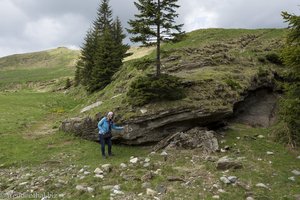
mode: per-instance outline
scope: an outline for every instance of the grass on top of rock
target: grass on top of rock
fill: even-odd
[[[180,99],[184,97],[183,86],[182,88],[181,80],[177,77],[165,74],[163,74],[158,77],[151,75],[144,76],[137,79],[132,83],[128,92],[129,101],[132,105],[137,106],[141,106],[151,102],[154,102],[166,100],[176,100]]]

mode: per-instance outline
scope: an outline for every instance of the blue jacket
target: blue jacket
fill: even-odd
[[[109,122],[107,118],[105,117],[103,117],[99,122],[98,124],[99,134],[105,134],[109,132]],[[120,127],[116,126],[112,121],[111,123],[111,128],[117,130],[123,130],[123,127]]]

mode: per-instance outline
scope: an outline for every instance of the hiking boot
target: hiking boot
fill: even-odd
[[[107,159],[107,156],[106,155],[102,155],[103,160],[104,159]]]

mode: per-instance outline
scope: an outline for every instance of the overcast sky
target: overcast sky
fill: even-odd
[[[0,57],[12,54],[36,51],[64,46],[71,48],[78,48],[82,43],[87,30],[91,25],[96,16],[96,10],[101,0],[0,0]],[[277,28],[286,27],[281,16],[281,11],[287,11],[299,15],[300,11],[300,0],[179,0],[178,3],[181,7],[177,10],[179,14],[178,23],[184,23],[184,30],[189,31],[201,28]],[[134,0],[110,0],[110,4],[113,10],[113,14],[119,16],[125,28],[127,24],[128,19],[132,18],[136,10],[133,4]]]

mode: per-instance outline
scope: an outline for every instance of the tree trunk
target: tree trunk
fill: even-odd
[[[160,57],[160,0],[158,0],[157,13],[157,51],[156,66],[157,67],[156,71],[156,75],[157,77],[160,76],[160,70],[161,66]]]

